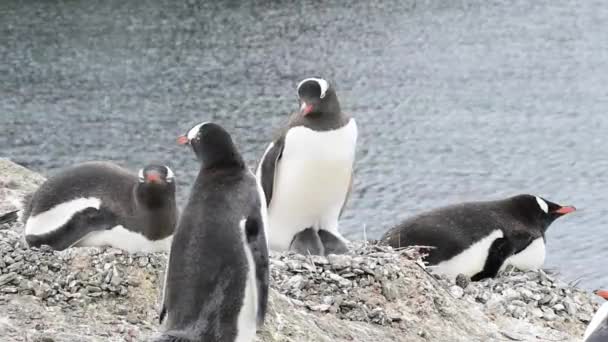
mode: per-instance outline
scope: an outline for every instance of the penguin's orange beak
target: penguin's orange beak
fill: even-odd
[[[189,143],[189,140],[187,136],[186,135],[182,135],[177,138],[177,143],[180,145],[185,145]]]
[[[565,215],[573,212],[577,210],[576,209],[574,206],[563,206],[553,212],[561,215]]]
[[[302,114],[305,115],[309,114],[313,109],[314,108],[312,104],[309,104],[303,103],[301,111]]]
[[[146,181],[150,183],[161,183],[161,176],[159,173],[151,171],[149,171],[146,175]]]
[[[608,290],[597,290],[593,292],[595,294],[607,300],[608,300]]]

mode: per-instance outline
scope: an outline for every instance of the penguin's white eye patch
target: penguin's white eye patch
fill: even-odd
[[[324,98],[329,87],[329,83],[326,80],[318,78],[308,78],[303,80],[298,84],[297,89],[299,93],[299,91],[301,86],[305,83],[311,81],[317,82],[319,86],[321,91],[320,94],[320,99]]]
[[[547,203],[541,198],[537,196],[535,196],[537,202],[539,206],[543,212],[547,213],[549,212],[549,208]]]
[[[138,178],[140,182],[144,182],[145,180],[144,173],[144,169],[140,169],[138,174]]]
[[[165,167],[167,171],[166,181],[168,182],[172,182],[174,178],[174,174],[172,170],[167,166],[165,166]]]
[[[208,123],[206,121],[195,126],[188,131],[187,137],[189,141],[190,141],[196,138],[202,126],[203,126]]]

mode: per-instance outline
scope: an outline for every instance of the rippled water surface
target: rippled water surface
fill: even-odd
[[[67,165],[91,159],[109,159],[135,169],[152,160],[167,161],[179,178],[180,202],[184,202],[198,165],[190,152],[175,145],[175,137],[200,121],[213,120],[227,127],[253,167],[286,115],[297,108],[294,85],[305,76],[322,75],[334,80],[344,109],[357,117],[360,131],[355,189],[341,227],[349,238],[378,237],[387,228],[414,213],[458,201],[497,198],[519,193],[536,193],[561,204],[574,204],[582,210],[557,221],[548,231],[548,266],[559,269],[569,279],[581,279],[586,288],[608,286],[608,274],[605,270],[608,185],[608,160],[606,146],[608,127],[608,8],[600,1],[399,1],[266,1],[241,6],[239,1],[155,1],[55,2],[5,1],[0,2],[0,154],[48,175]]]

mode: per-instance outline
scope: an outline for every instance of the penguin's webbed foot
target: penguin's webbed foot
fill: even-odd
[[[346,244],[343,240],[331,233],[325,230],[320,229],[318,232],[318,235],[322,243],[324,250],[325,255],[334,254],[344,254],[348,252],[348,248]]]
[[[324,255],[324,246],[320,237],[316,230],[312,228],[307,228],[297,233],[294,237],[290,245],[289,250],[303,255],[311,254],[314,255]]]

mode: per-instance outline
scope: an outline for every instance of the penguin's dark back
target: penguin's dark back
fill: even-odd
[[[225,170],[214,170],[201,172],[192,187],[189,200],[182,214],[175,233],[171,250],[164,303],[167,314],[166,324],[169,329],[187,329],[195,325],[199,329],[198,333],[208,337],[221,334],[226,338],[237,333],[237,320],[241,307],[246,284],[248,263],[244,247],[243,234],[239,225],[242,219],[248,217],[252,209],[252,203],[259,203],[255,178],[244,167]]]
[[[510,212],[505,200],[500,201],[470,202],[447,206],[419,214],[408,219],[386,232],[382,239],[394,247],[401,246],[423,245],[428,246],[438,246],[441,250],[440,256],[431,250],[427,259],[429,263],[434,264],[454,256],[491,233],[495,230],[510,231],[523,231],[529,229]]]
[[[133,207],[125,207],[123,203],[131,203],[132,191],[137,182],[137,176],[118,166],[107,162],[87,162],[66,169],[48,178],[36,191],[32,196],[28,209],[25,213],[28,217],[48,210],[60,203],[83,197],[94,197],[109,205],[116,204],[112,209],[122,213],[131,211]],[[26,220],[27,216],[22,218]]]

